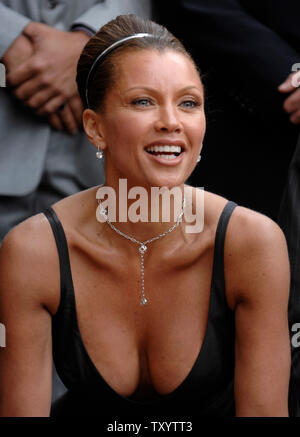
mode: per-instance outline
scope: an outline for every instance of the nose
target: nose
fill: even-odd
[[[183,129],[181,121],[179,117],[179,115],[176,109],[173,105],[169,104],[168,106],[164,106],[160,108],[157,119],[155,123],[155,128],[157,131],[172,132],[181,132]]]

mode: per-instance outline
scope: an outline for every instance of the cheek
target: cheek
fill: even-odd
[[[105,134],[105,140],[106,144],[109,149],[115,149],[115,146],[119,147],[122,143],[123,146],[130,141],[130,137],[132,137],[132,132],[133,130],[130,123],[126,122],[119,117],[115,117],[110,120],[106,125]]]
[[[201,117],[200,117],[192,123],[190,124],[189,129],[190,134],[193,141],[196,145],[200,145],[203,141],[206,129],[206,121],[204,116],[203,116]]]
[[[147,130],[148,125],[146,122],[144,117],[131,116],[127,114],[117,114],[119,116],[111,117],[106,124],[105,135],[106,142],[108,147],[113,147],[117,144],[125,148],[129,148],[134,149],[140,142],[144,140]]]

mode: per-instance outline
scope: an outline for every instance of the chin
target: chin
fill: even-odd
[[[166,187],[169,189],[180,186],[184,185],[187,179],[186,173],[180,172],[172,172],[161,174],[152,172],[151,174],[145,172],[143,177],[133,180],[133,178],[128,178],[128,183],[130,180],[130,186],[139,186],[143,187],[148,190],[154,187],[159,187],[157,188]]]
[[[168,178],[165,178],[161,179],[157,179],[157,181],[153,181],[151,184],[152,187],[157,187],[162,188],[160,187],[165,187],[169,189],[183,185],[185,182],[185,180],[181,178],[176,178],[172,179]]]
[[[172,177],[172,175],[169,175],[162,178],[157,178],[157,185],[155,186],[160,186],[160,187],[164,186],[170,189],[174,187],[176,187],[184,185],[187,179],[186,175],[181,174],[177,174]]]

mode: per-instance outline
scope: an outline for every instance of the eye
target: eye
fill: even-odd
[[[197,100],[187,99],[180,103],[181,107],[182,106],[186,109],[192,109],[196,107],[200,106],[200,102],[196,101]]]
[[[132,102],[133,105],[136,106],[140,106],[144,107],[146,106],[150,106],[152,102],[151,101],[149,98],[137,98],[139,99],[134,99]]]

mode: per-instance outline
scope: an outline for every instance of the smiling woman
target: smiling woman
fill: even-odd
[[[87,109],[84,114],[85,129],[92,144],[98,144],[105,153],[106,163],[106,181],[109,186],[114,186],[114,182],[131,173],[131,183],[140,186],[177,186],[187,179],[194,167],[202,146],[205,129],[205,118],[203,100],[203,87],[196,69],[186,56],[170,50],[138,50],[128,49],[119,62],[115,59],[115,74],[119,78],[105,97],[105,111]],[[174,149],[178,156],[172,154],[170,148]],[[177,75],[172,74],[175,70]]]
[[[83,117],[85,132],[95,148],[104,152],[106,180],[103,188],[115,194],[117,218],[113,224],[97,196],[100,187],[94,187],[65,199],[19,225],[7,236],[1,249],[0,266],[0,317],[7,329],[7,347],[1,351],[0,370],[0,410],[2,415],[48,415],[50,411],[51,365],[52,350],[58,373],[69,392],[52,406],[52,415],[98,416],[113,419],[124,414],[128,417],[170,417],[182,420],[191,416],[286,416],[290,362],[287,311],[289,288],[289,266],[285,240],[279,227],[268,218],[212,193],[204,192],[204,227],[202,232],[190,233],[186,229],[196,208],[200,189],[184,185],[198,161],[205,132],[204,91],[199,73],[193,61],[180,42],[163,27],[133,15],[118,17],[103,27],[86,45],[78,63],[77,80],[79,91],[86,108]],[[125,179],[128,191],[141,186],[151,200],[152,189],[177,189],[180,195],[148,205],[148,219],[135,222],[122,220],[136,200],[122,191],[119,182]],[[104,221],[96,220],[97,199]],[[178,211],[163,221],[163,210]],[[159,219],[150,221],[153,214]]]

